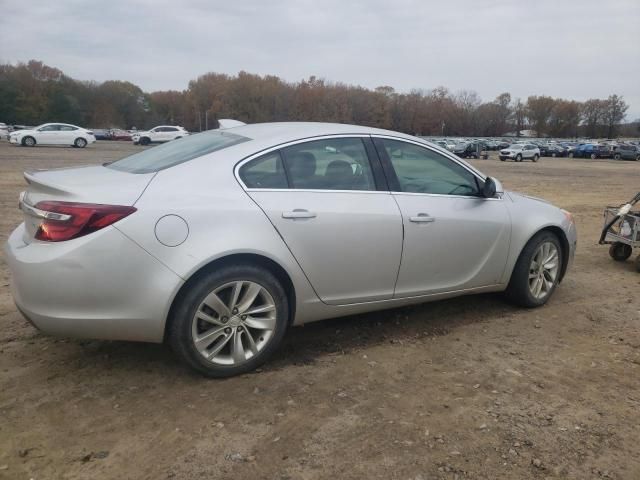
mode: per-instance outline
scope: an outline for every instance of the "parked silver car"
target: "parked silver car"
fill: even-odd
[[[242,126],[220,131],[207,131],[132,155],[109,165],[24,173],[29,186],[19,199],[25,220],[9,237],[6,250],[16,304],[25,317],[44,332],[67,336],[154,342],[167,341],[187,364],[208,376],[223,377],[248,371],[263,363],[276,348],[290,325],[480,292],[506,291],[511,301],[529,308],[548,301],[572,260],[576,245],[576,230],[571,214],[539,199],[504,191],[497,180],[487,177],[446,150],[409,135],[358,126],[314,123],[275,123]]]

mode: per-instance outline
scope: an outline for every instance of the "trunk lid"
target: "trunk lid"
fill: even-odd
[[[41,201],[49,200],[101,204],[130,206],[134,205],[156,173],[140,174],[134,174],[107,168],[103,166],[87,166],[43,171],[28,171],[23,174],[28,186],[26,191],[21,194],[20,200],[25,222],[25,242],[29,243],[33,240],[41,220],[33,208]]]

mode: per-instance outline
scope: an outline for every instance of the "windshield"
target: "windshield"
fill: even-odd
[[[251,139],[236,134],[219,131],[207,131],[167,143],[163,145],[148,149],[107,165],[108,168],[133,173],[149,173],[159,171],[216,151],[249,141]]]
[[[509,146],[510,149],[519,150],[523,148],[523,145],[519,144],[513,144]]]

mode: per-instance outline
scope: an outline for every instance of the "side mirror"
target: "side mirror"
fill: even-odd
[[[502,185],[497,180],[492,177],[486,177],[483,188],[482,192],[483,198],[495,198],[497,193],[503,193]]]

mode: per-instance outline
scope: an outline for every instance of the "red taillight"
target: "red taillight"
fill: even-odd
[[[43,201],[36,204],[37,209],[46,212],[71,216],[64,220],[52,218],[44,218],[35,235],[37,240],[56,242],[68,240],[86,235],[110,225],[122,219],[136,211],[135,207],[112,205],[79,203],[58,201]]]

